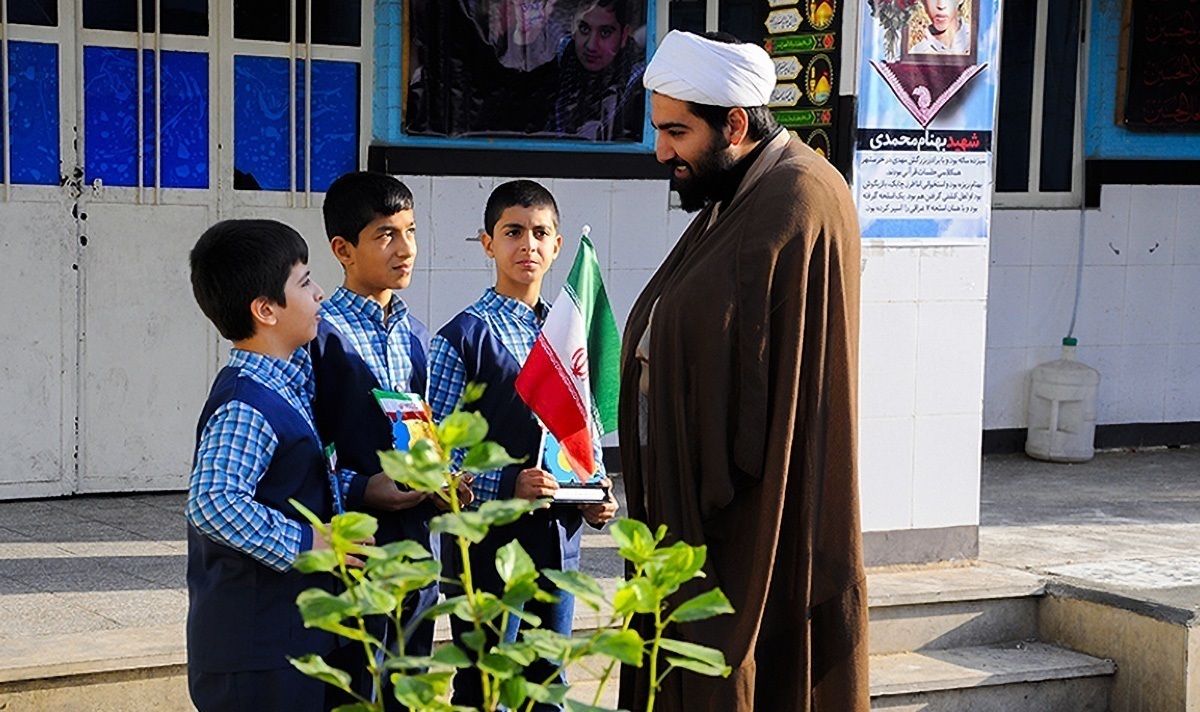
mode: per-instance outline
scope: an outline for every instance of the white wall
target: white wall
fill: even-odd
[[[1200,186],[1103,186],[1100,208],[1083,211],[1084,263],[1081,296],[1075,336],[1080,340],[1076,358],[1101,371],[1097,422],[1101,424],[1200,421]],[[1025,428],[1029,369],[1039,363],[1057,358],[1070,321],[1074,293],[1081,211],[1077,210],[1004,210],[993,213],[987,334],[984,429]]]
[[[863,242],[863,258],[860,372],[860,490],[864,531],[931,529],[978,524],[985,312],[988,274],[986,241],[956,246],[920,246],[876,240]]]

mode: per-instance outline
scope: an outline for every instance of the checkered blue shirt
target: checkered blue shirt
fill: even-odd
[[[411,356],[411,327],[408,310],[404,301],[393,291],[386,318],[383,306],[373,300],[350,291],[340,286],[322,305],[322,317],[339,331],[363,359],[383,389],[402,393],[409,391],[409,384],[413,371]]]
[[[536,310],[518,300],[500,295],[491,287],[475,302],[463,311],[480,318],[520,364],[524,363],[540,331],[545,315],[549,313],[550,303],[540,299]],[[452,412],[459,403],[466,385],[466,372],[462,357],[446,339],[438,335],[431,340],[429,364],[430,371],[429,401],[435,420],[440,421]],[[501,469],[475,475],[473,487],[477,502],[498,499],[501,481]],[[593,429],[593,437],[597,454],[597,462],[603,474],[600,446],[600,434]],[[454,466],[459,467],[466,452],[460,450],[452,454]]]
[[[305,531],[306,525],[287,518],[280,512],[254,500],[257,484],[268,468],[279,440],[264,415],[245,403],[233,400],[217,408],[203,428],[197,449],[195,464],[189,481],[186,519],[204,536],[248,555],[272,569],[285,572],[306,544],[311,547],[311,534]],[[228,365],[284,398],[314,430],[311,402],[313,391],[312,365],[308,352],[301,348],[287,361],[256,353],[233,348]]]
[[[344,337],[364,361],[383,389],[401,393],[408,392],[413,370],[411,355],[411,326],[407,304],[393,291],[386,319],[383,306],[377,302],[340,286],[322,305],[321,316]],[[351,484],[355,475],[350,470],[340,470],[339,475],[342,501],[349,496]]]

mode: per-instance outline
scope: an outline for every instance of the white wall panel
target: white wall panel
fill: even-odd
[[[1173,186],[1132,186],[1130,208],[1128,265],[1172,265],[1177,221],[1178,188]]]
[[[979,524],[980,483],[981,415],[971,414],[922,417],[916,420],[914,442],[913,524],[917,529],[960,526]]]
[[[0,305],[0,334],[5,335],[0,350],[0,450],[7,465],[0,469],[0,498],[57,495],[72,491],[75,483],[73,467],[76,311],[76,257],[75,223],[67,204],[53,203],[0,203],[0,253]]]
[[[913,479],[914,417],[880,418],[860,417],[859,436],[860,501],[864,530],[871,531],[903,530],[913,527]]]
[[[916,373],[918,326],[916,302],[900,303],[871,302],[862,304],[860,334],[860,418],[899,417],[912,417],[915,409],[916,382],[912,375]]]

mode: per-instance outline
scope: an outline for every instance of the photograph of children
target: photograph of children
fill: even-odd
[[[915,4],[907,29],[903,34],[902,61],[928,63],[970,65],[975,64],[978,50],[974,18],[978,17],[979,0],[921,0]]]
[[[646,58],[646,0],[410,0],[410,18],[403,41],[410,61],[405,92],[405,130],[408,135],[567,138],[595,141],[642,141],[645,97],[640,81]]]

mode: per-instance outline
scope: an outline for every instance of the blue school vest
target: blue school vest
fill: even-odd
[[[486,418],[489,424],[487,439],[499,443],[513,458],[524,459],[523,463],[506,467],[502,473],[500,498],[510,498],[514,495],[516,475],[523,469],[540,460],[536,455],[541,441],[541,432],[532,413],[515,391],[515,380],[522,366],[479,317],[463,311],[439,331],[462,358],[468,383],[482,383],[486,386],[481,399],[467,407]],[[472,571],[477,582],[487,590],[502,590],[503,584],[495,570],[495,554],[498,549],[516,538],[539,568],[577,570],[579,566],[582,517],[576,505],[561,505],[538,510],[507,526],[494,528],[484,542],[472,548]]]
[[[414,508],[397,512],[383,512],[367,509],[361,505],[366,477],[382,470],[377,452],[393,449],[392,425],[373,395],[373,390],[381,387],[379,381],[356,350],[332,324],[322,320],[319,324],[317,336],[309,347],[314,369],[316,388],[313,404],[315,421],[323,443],[335,443],[339,467],[347,468],[365,477],[356,478],[346,499],[346,509],[369,513],[380,522],[375,536],[377,545],[412,539],[431,549],[437,557],[440,538],[429,536],[429,520],[438,513],[433,504],[426,502]],[[411,316],[410,355],[413,369],[409,389],[424,396],[427,382],[427,351],[429,332],[420,321]]]
[[[305,575],[295,571],[277,572],[245,554],[208,539],[189,525],[187,578],[190,604],[187,625],[188,666],[207,672],[220,673],[288,667],[287,655],[296,657],[310,653],[325,654],[334,648],[334,634],[304,627],[295,599],[304,589],[318,587],[334,592],[335,579],[325,574]],[[253,499],[307,526],[307,522],[288,501],[295,499],[327,522],[333,513],[332,495],[319,441],[306,421],[281,395],[239,373],[241,369],[226,367],[218,374],[200,417],[197,432],[197,442],[211,415],[226,402],[241,401],[261,412],[275,432],[278,443],[266,472],[258,482]]]

